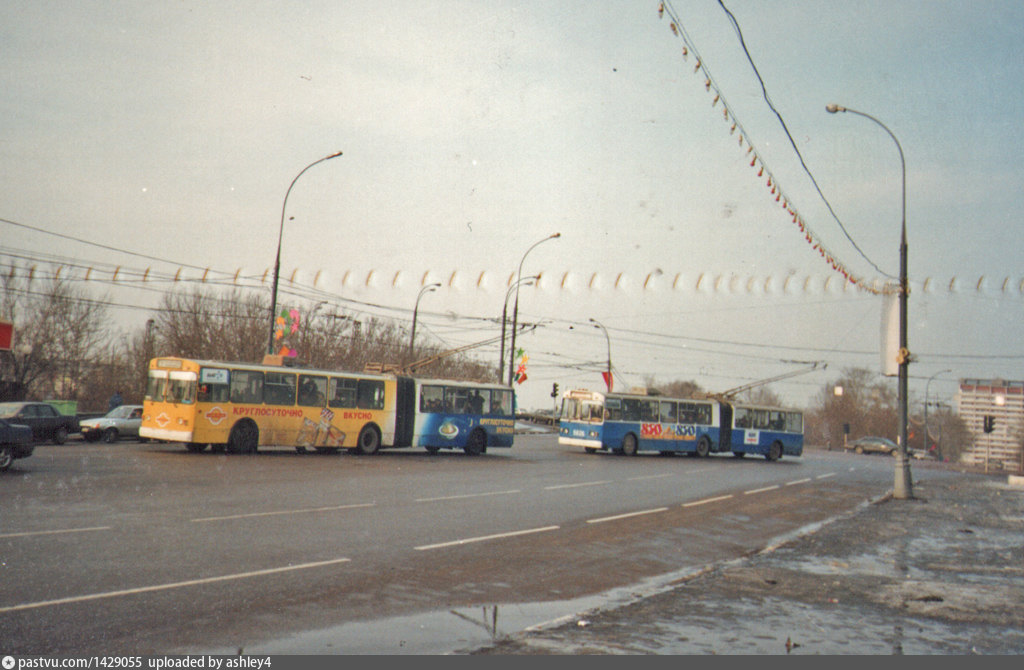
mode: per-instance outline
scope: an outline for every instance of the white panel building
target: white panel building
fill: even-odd
[[[1014,471],[1022,469],[1022,444],[1024,440],[1024,382],[995,379],[961,379],[957,399],[958,413],[976,439],[973,448],[963,454],[962,461],[966,463]],[[984,430],[986,417],[991,417],[992,431],[987,434]]]

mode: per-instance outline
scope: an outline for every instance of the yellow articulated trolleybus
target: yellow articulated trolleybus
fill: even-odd
[[[208,448],[231,453],[255,453],[259,447],[289,447],[301,451],[337,452],[343,449],[369,455],[383,448],[422,447],[432,453],[445,449],[461,449],[472,456],[486,452],[488,447],[512,447],[514,433],[513,390],[500,384],[413,378],[405,375],[330,371],[282,366],[197,360],[165,356],[150,361],[140,437],[184,444],[189,451],[200,452]]]

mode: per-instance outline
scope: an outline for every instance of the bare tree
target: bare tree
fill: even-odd
[[[895,439],[898,425],[898,405],[894,382],[879,378],[869,370],[861,368],[845,369],[840,379],[827,383],[821,390],[806,414],[805,437],[809,443],[841,445],[846,434],[844,428],[848,426],[850,439],[865,436],[879,436]]]
[[[267,321],[268,306],[259,294],[234,288],[226,291],[211,289],[194,288],[191,292],[175,292],[166,295],[155,319],[155,327],[159,333],[158,340],[162,354],[216,360],[259,362],[264,354],[270,325]]]
[[[1,305],[3,317],[14,322],[17,343],[13,352],[4,357],[0,377],[21,388],[26,397],[79,400],[83,380],[91,369],[108,336],[106,304],[88,298],[84,292],[56,274],[45,280],[34,280],[34,272],[13,268],[0,276],[3,299]]]

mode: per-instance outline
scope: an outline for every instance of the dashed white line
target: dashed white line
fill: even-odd
[[[413,547],[418,551],[423,551],[486,541],[526,535],[557,530],[561,527],[556,525],[516,531],[475,537],[440,543]]]
[[[670,477],[674,476],[674,473],[664,473],[662,474],[652,475],[631,477],[626,480],[628,481],[638,481]]]
[[[639,511],[621,514],[607,517],[592,519],[588,519],[586,523],[594,524],[617,520],[651,514],[663,512],[669,509],[666,507],[652,509]]]
[[[751,495],[755,494],[769,491],[778,489],[781,487],[778,485],[771,486],[760,488],[752,490],[744,491],[744,495]]]
[[[102,526],[98,527],[90,527],[67,529],[62,529],[38,531],[29,531],[12,533],[0,534],[0,538],[26,537],[72,533],[89,532],[111,530],[111,526]]]
[[[811,477],[788,482],[784,485],[791,486],[810,482],[812,481]]]
[[[173,589],[242,579],[293,571],[309,569],[349,562],[348,557],[328,560],[219,576],[128,589],[76,596],[3,607],[0,607],[0,613],[14,612],[66,604],[71,604]]]
[[[683,508],[698,506],[729,499],[734,497],[732,494],[703,499],[686,503],[682,505]]]
[[[94,526],[90,528],[74,528],[62,529],[54,531],[26,531],[22,533],[6,533],[0,534],[0,538],[29,538],[41,535],[59,535],[63,533],[91,533],[95,531],[111,531],[111,526]]]
[[[609,480],[604,480],[600,481],[586,482],[580,483],[548,486],[543,490],[556,490],[592,486],[603,485],[613,483]]]
[[[818,476],[814,478],[818,480],[836,476],[836,473],[832,472],[834,473],[827,473]]]
[[[454,500],[513,494],[523,492],[517,488],[516,490],[499,491],[471,494],[466,494],[414,499],[416,500],[413,502],[430,502]]]
[[[198,523],[249,518],[289,515],[345,510],[350,509],[371,507],[375,506],[375,503],[363,503],[361,504],[353,504],[312,508],[249,513],[209,517],[192,519],[192,522]]]

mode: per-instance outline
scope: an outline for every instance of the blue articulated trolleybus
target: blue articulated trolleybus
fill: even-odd
[[[588,452],[607,451],[629,455],[645,451],[665,454],[682,453],[703,457],[716,453],[729,453],[736,457],[757,454],[772,462],[786,456],[801,456],[803,449],[803,416],[799,410],[743,404],[722,398],[695,399],[663,397],[632,393],[606,393],[583,390],[571,390],[563,393],[559,435],[560,444],[582,447]]]

